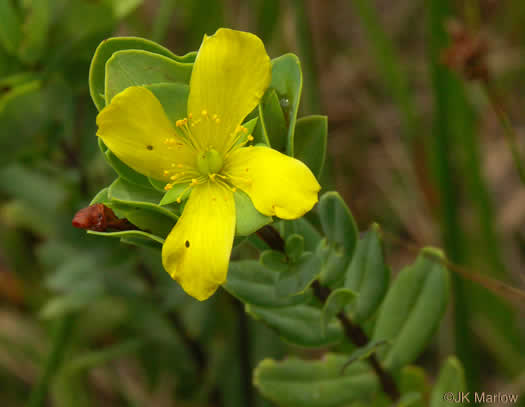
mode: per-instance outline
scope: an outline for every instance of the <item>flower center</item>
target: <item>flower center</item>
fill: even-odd
[[[219,173],[223,166],[223,159],[220,153],[214,149],[210,149],[203,153],[199,154],[197,161],[197,166],[199,170],[202,175],[214,174]]]

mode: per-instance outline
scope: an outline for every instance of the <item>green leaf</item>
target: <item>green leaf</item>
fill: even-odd
[[[48,38],[48,34],[51,17],[51,13],[50,0],[39,0],[37,1],[32,1],[25,21],[23,27],[23,32],[24,34],[18,52],[20,59],[27,63],[32,64],[39,60],[45,51]]]
[[[345,288],[341,288],[335,290],[331,292],[323,306],[321,317],[321,327],[323,332],[326,332],[329,322],[340,312],[344,309],[344,307],[356,300],[359,295],[349,289]]]
[[[334,243],[341,247],[344,251],[345,256],[352,257],[358,238],[358,233],[356,224],[350,211],[344,201],[338,193],[332,191],[324,194],[321,198],[319,204],[320,220],[327,239],[330,243]]]
[[[359,293],[359,297],[346,311],[350,313],[351,319],[357,323],[361,323],[369,319],[379,306],[387,291],[389,283],[390,273],[388,266],[385,264],[384,253],[380,233],[380,229],[378,225],[374,224],[361,240],[359,240],[352,260],[346,272],[344,286],[347,288]]]
[[[324,164],[326,155],[326,151],[328,124],[327,116],[313,115],[298,119],[296,124],[294,142],[294,156],[305,163],[311,170],[316,177],[320,177]]]
[[[327,354],[320,360],[312,360],[308,361],[292,358],[279,362],[269,359],[263,360],[254,371],[254,384],[265,397],[284,407],[338,407],[350,405],[357,401],[371,399],[375,393],[380,392],[380,388],[377,378],[367,365],[359,362],[352,365],[341,375],[341,368],[347,357],[343,355]]]
[[[326,239],[320,241],[316,250],[316,254],[322,261],[322,271],[320,275],[320,280],[322,284],[331,288],[335,288],[340,287],[343,283],[345,272],[351,259],[349,256],[347,256],[341,248],[329,243]]]
[[[304,303],[313,296],[308,292],[296,296],[284,297],[277,296],[275,290],[275,283],[277,275],[274,271],[268,269],[258,262],[251,260],[244,260],[246,261],[231,262],[227,277],[227,282],[223,286],[228,292],[243,302],[263,307],[282,307]]]
[[[305,291],[318,276],[321,272],[322,264],[321,259],[317,256],[309,252],[305,252],[300,257],[297,262],[289,264],[289,267],[282,271],[278,275],[278,279],[275,286],[277,295],[282,296],[289,296],[296,295]]]
[[[108,196],[112,203],[112,207],[119,208],[117,207],[134,208],[141,208],[158,212],[176,221],[178,217],[174,212],[158,205],[158,203],[161,199],[162,195],[157,191],[151,188],[143,188],[137,185],[128,182],[122,178],[117,178],[109,188]]]
[[[91,62],[89,74],[89,83],[90,93],[94,103],[99,111],[105,106],[105,69],[106,63],[115,52],[125,50],[143,50],[165,56],[179,62],[189,63],[193,63],[196,53],[192,52],[182,57],[177,56],[167,49],[156,43],[142,38],[132,37],[114,37],[103,41],[97,48]]]
[[[332,345],[340,342],[343,338],[343,331],[338,321],[333,321],[329,324],[325,334],[321,331],[321,327],[319,323],[321,316],[321,310],[312,306],[306,305],[298,305],[279,308],[265,308],[254,305],[246,305],[246,311],[256,318],[261,320],[277,331],[280,336],[287,342],[306,347],[320,347]]]
[[[275,89],[288,126],[288,131],[286,147],[286,153],[291,156],[294,156],[294,138],[295,126],[300,99],[302,86],[302,75],[300,62],[296,55],[292,54],[286,54],[272,60],[272,78],[270,88]]]
[[[288,236],[285,243],[285,250],[286,254],[292,263],[298,262],[304,251],[304,237],[298,234],[293,234]]]
[[[457,398],[458,393],[465,393],[467,389],[464,371],[460,361],[454,356],[448,358],[442,367],[431,394],[429,406],[432,407],[447,407],[459,404],[451,400],[449,401],[444,399],[444,396],[451,393]]]
[[[385,352],[381,352],[380,356],[388,370],[395,370],[414,361],[427,344],[438,326],[445,312],[449,293],[448,271],[435,257],[443,257],[442,253],[435,249],[425,248],[415,262],[401,271],[398,275],[388,293],[380,309],[373,336],[375,340],[386,339],[392,342],[392,346]]]
[[[321,275],[321,282],[330,287],[335,287],[339,285],[344,276],[346,269],[352,258],[358,238],[358,234],[357,227],[350,211],[343,200],[337,192],[327,192],[321,197],[319,205],[320,220],[326,239],[319,244],[320,256],[324,258],[324,269]]]
[[[286,272],[290,266],[286,257],[286,255],[278,251],[270,250],[266,250],[261,253],[260,258],[260,262],[267,268],[275,272]]]
[[[121,242],[127,244],[148,249],[154,249],[161,250],[163,245],[152,239],[141,236],[130,235],[120,238]]]
[[[106,64],[105,89],[105,96],[106,104],[109,104],[113,97],[128,87],[133,86],[140,86],[158,83],[178,82],[185,84],[189,83],[193,64],[189,63],[182,63],[156,53],[140,50],[125,50],[115,52],[109,59]]]
[[[236,190],[233,195],[234,195],[236,214],[236,236],[247,236],[253,233],[262,227],[272,222],[272,217],[266,216],[257,211],[248,195],[240,190]]]
[[[279,97],[274,89],[269,89],[265,94],[259,106],[259,116],[261,119],[262,130],[266,135],[265,139],[269,141],[269,144],[272,148],[284,153],[286,152],[287,136],[288,129],[284,114],[280,104]]]
[[[0,45],[3,46],[8,53],[15,54],[22,37],[22,31],[20,17],[17,13],[16,9],[13,6],[12,1],[2,0],[4,1],[0,1]]]

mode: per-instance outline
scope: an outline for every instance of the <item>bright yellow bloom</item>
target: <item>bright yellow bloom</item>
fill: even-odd
[[[111,102],[97,117],[98,135],[115,155],[136,171],[156,179],[166,181],[166,191],[178,184],[186,184],[190,194],[182,215],[164,243],[162,253],[164,267],[187,293],[200,300],[208,298],[225,281],[235,232],[236,215],[233,194],[237,188],[244,191],[251,199],[256,209],[264,215],[290,219],[298,218],[314,206],[320,187],[310,170],[302,162],[267,147],[246,145],[254,139],[241,124],[245,118],[257,105],[269,85],[271,77],[271,66],[269,58],[260,39],[252,34],[220,28],[212,37],[205,36],[194,65],[191,78],[187,117],[178,119],[174,128],[157,98],[145,87],[130,87],[113,98]]]

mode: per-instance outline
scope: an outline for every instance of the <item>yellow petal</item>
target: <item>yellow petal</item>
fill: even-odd
[[[163,265],[173,279],[177,280],[188,294],[201,301],[206,299],[214,293],[220,284],[225,283],[235,228],[235,205],[231,191],[215,183],[208,182],[194,187],[181,217],[167,238],[163,246],[162,253]]]
[[[120,159],[129,166],[139,172],[150,177],[168,182],[169,178],[163,171],[169,170],[171,175],[176,171],[172,170],[184,166],[191,165],[195,166],[195,155],[190,147],[182,142],[176,133],[161,104],[151,91],[144,87],[129,87],[114,97],[109,105],[104,108],[97,116],[98,129],[97,134],[104,142],[107,147]],[[170,140],[171,144],[167,144],[165,140]]]
[[[262,42],[257,36],[244,32],[221,28],[211,37],[205,36],[197,56],[193,69],[190,84],[190,92],[188,102],[188,112],[192,114],[194,121],[202,119],[191,129],[204,146],[212,145],[219,152],[224,153],[232,142],[234,132],[249,112],[255,108],[269,85],[271,78],[271,64]]]
[[[315,177],[307,166],[300,161],[267,147],[244,147],[231,152],[226,158],[223,174],[230,177],[231,182],[249,195],[256,209],[265,215],[272,216],[274,215],[283,219],[294,219],[303,215],[313,207],[318,200],[318,193],[320,186]]]

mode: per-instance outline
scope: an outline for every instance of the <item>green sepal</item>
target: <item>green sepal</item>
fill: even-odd
[[[275,90],[279,98],[279,102],[283,111],[285,119],[288,125],[286,148],[287,155],[294,156],[294,137],[295,127],[302,87],[302,73],[299,58],[293,54],[286,54],[272,60],[272,78],[270,88]]]
[[[380,305],[388,289],[390,275],[390,271],[385,262],[384,253],[380,232],[380,228],[377,224],[373,224],[369,231],[359,240],[352,260],[346,271],[344,286],[360,294],[358,299],[346,309],[352,320],[357,323],[361,323],[370,318]]]
[[[457,394],[462,392],[465,393],[467,388],[464,370],[459,360],[455,357],[451,355],[445,362],[441,368],[437,379],[431,394],[429,406],[432,407],[448,407],[455,404],[451,401],[443,399],[445,395],[451,393],[457,397]]]
[[[108,105],[114,96],[130,86],[139,86],[171,82],[187,84],[190,80],[193,64],[189,63],[182,63],[158,54],[141,50],[125,50],[115,52],[109,59],[106,64],[105,87],[105,97],[106,105]]]
[[[162,196],[162,198],[159,203],[161,206],[168,205],[174,203],[180,204],[188,198],[190,194],[191,190],[189,187],[189,183],[183,183],[181,184],[176,184]],[[180,198],[180,202],[176,201]]]
[[[315,115],[299,118],[295,126],[294,147],[294,156],[306,164],[315,176],[319,179],[325,162],[327,141],[328,123],[327,116]]]
[[[358,294],[351,290],[346,288],[340,288],[331,292],[322,308],[321,321],[320,320],[322,332],[326,332],[327,327],[330,321],[349,304],[355,301],[359,294]]]
[[[182,63],[193,63],[197,52],[192,52],[181,57],[177,56],[167,49],[156,43],[142,38],[132,37],[114,37],[103,41],[97,48],[91,62],[89,73],[89,84],[90,94],[95,105],[99,111],[105,106],[105,69],[106,63],[115,52],[123,50],[143,50],[162,55]]]
[[[326,354],[319,360],[302,360],[291,358],[279,362],[269,359],[263,360],[254,371],[254,384],[265,397],[284,407],[332,407],[349,406],[358,401],[369,401],[375,394],[380,392],[380,386],[376,375],[372,372],[367,364],[358,362],[350,366],[341,375],[341,369],[347,358],[345,355]]]
[[[447,270],[439,260],[444,256],[439,250],[431,248],[424,248],[414,263],[403,269],[397,276],[380,308],[373,336],[373,340],[386,339],[392,342],[392,346],[386,351],[381,351],[379,356],[388,370],[396,370],[414,361],[425,347],[438,327],[446,309],[449,293],[449,278]]]
[[[120,218],[125,218],[139,229],[145,232],[150,233],[163,238],[167,237],[167,236],[175,224],[175,222],[172,218],[168,218],[163,214],[158,213],[160,212],[149,210],[149,209],[129,207],[125,205],[116,205],[110,202],[108,206],[113,209],[116,215]]]
[[[296,296],[284,297],[277,296],[275,292],[275,283],[277,275],[274,271],[270,270],[258,262],[253,260],[243,260],[245,261],[231,262],[230,264],[226,282],[223,286],[229,293],[245,303],[268,308],[284,307],[304,303],[313,297],[310,291]]]
[[[240,190],[236,190],[233,194],[235,203],[236,215],[236,236],[247,236],[255,232],[262,227],[269,224],[273,221],[272,217],[263,215],[258,211],[255,208],[251,200],[247,194]]]
[[[324,334],[319,323],[321,316],[321,310],[315,307],[308,305],[301,304],[298,305],[279,308],[271,308],[261,307],[254,305],[246,305],[246,311],[255,318],[263,321],[276,331],[284,341],[300,346],[307,347],[320,347],[332,345],[340,342],[343,338],[343,331],[338,321],[331,321]]]
[[[269,145],[274,149],[284,153],[286,152],[287,137],[288,129],[284,114],[279,101],[279,97],[274,89],[269,89],[265,94],[258,108],[261,121],[262,131],[265,136],[265,140],[268,140]]]

